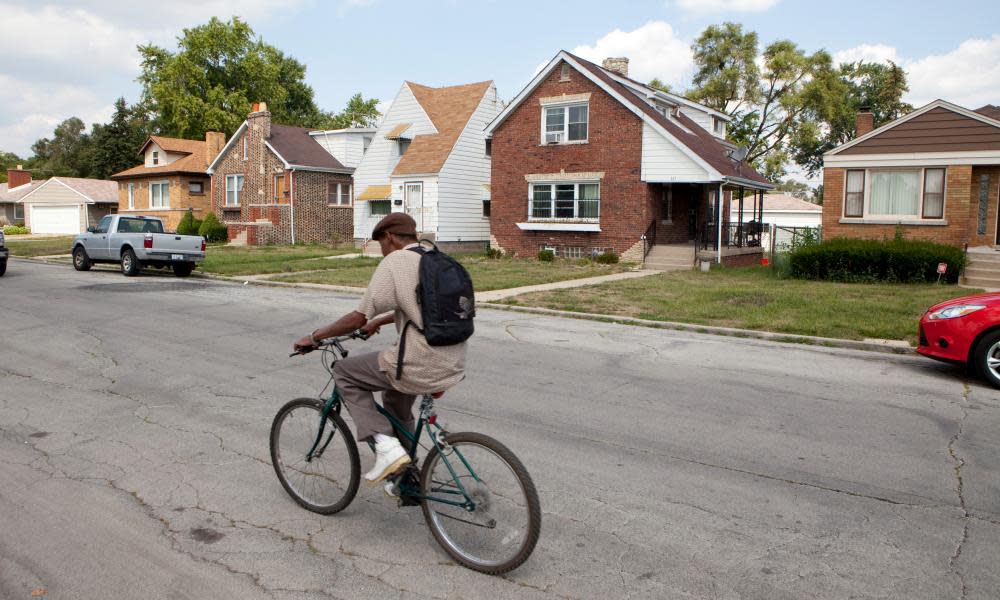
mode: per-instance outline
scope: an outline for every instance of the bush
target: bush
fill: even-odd
[[[189,209],[181,219],[176,228],[176,233],[180,235],[200,235],[200,228],[203,222],[204,221],[194,218],[193,211]]]
[[[30,230],[26,227],[17,225],[8,225],[3,228],[4,235],[14,235],[29,234]]]
[[[960,248],[924,241],[897,239],[890,241],[862,240],[858,239],[836,239],[798,248],[789,254],[788,274],[795,278],[848,282],[885,282],[908,283],[933,282],[938,280],[937,267],[939,263],[947,263],[947,271],[941,279],[949,283],[957,283],[961,271],[966,261],[964,253]]]
[[[228,230],[226,226],[220,222],[214,213],[209,213],[203,221],[197,233],[205,238],[208,242],[228,241]]]
[[[485,258],[490,259],[500,259],[504,258],[504,252],[500,249],[487,246],[485,253]]]
[[[542,262],[553,262],[555,257],[555,253],[551,250],[542,250],[538,252],[537,259]]]
[[[599,264],[615,264],[619,262],[619,257],[614,251],[608,250],[599,254],[594,257],[594,261]]]

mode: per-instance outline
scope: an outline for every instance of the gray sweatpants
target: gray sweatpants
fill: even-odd
[[[414,432],[415,420],[412,412],[415,396],[399,392],[392,387],[389,377],[379,368],[378,353],[370,353],[339,360],[334,367],[336,385],[355,424],[358,442],[365,442],[372,438],[376,432],[391,436],[395,434],[391,423],[377,411],[373,392],[382,391],[382,406],[406,427],[410,432]],[[401,439],[404,447],[409,447],[407,440]]]

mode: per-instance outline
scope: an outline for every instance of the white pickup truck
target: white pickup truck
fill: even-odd
[[[112,214],[102,218],[97,226],[88,228],[87,232],[79,235],[74,239],[72,250],[74,268],[79,271],[89,270],[94,263],[120,263],[123,275],[135,276],[146,266],[165,268],[170,266],[177,277],[189,276],[197,263],[205,259],[205,241],[203,237],[165,233],[162,221],[158,218]]]

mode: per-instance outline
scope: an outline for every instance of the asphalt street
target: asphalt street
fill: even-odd
[[[450,431],[479,430],[503,441],[524,461],[539,490],[543,511],[542,536],[531,560],[504,578],[476,574],[453,563],[431,538],[418,508],[398,508],[379,489],[363,487],[353,505],[335,516],[319,516],[299,508],[282,490],[269,463],[268,432],[274,412],[289,398],[316,395],[327,381],[317,357],[287,358],[293,339],[355,307],[358,298],[308,290],[258,287],[157,275],[128,279],[113,271],[78,273],[66,266],[12,261],[0,290],[0,598],[86,599],[363,598],[651,598],[790,599],[817,598],[996,599],[1000,584],[1000,394],[952,367],[924,359],[482,310],[470,348],[468,378],[437,403]],[[379,348],[393,339],[389,331],[354,351]]]

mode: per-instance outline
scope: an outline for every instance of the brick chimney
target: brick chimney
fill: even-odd
[[[206,166],[212,162],[218,155],[224,146],[226,141],[224,132],[207,131],[205,135],[206,149]]]
[[[628,77],[628,71],[629,59],[626,57],[610,57],[605,59],[602,63],[604,69],[615,72],[625,77]]]
[[[271,113],[268,111],[266,102],[253,103],[252,111],[248,116],[248,124],[250,131],[251,139],[256,140],[260,135],[260,139],[266,140],[270,137],[271,121]]]
[[[861,107],[856,115],[856,124],[855,137],[858,138],[870,132],[874,129],[874,116],[868,107]]]
[[[32,176],[30,171],[23,170],[22,165],[18,164],[16,169],[7,169],[8,183],[7,181],[8,190],[28,184],[30,184],[32,180]]]

